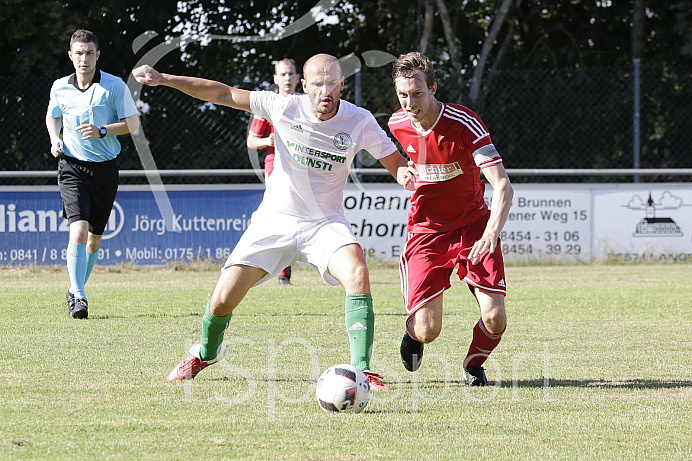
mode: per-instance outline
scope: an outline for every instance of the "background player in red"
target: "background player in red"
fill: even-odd
[[[441,103],[435,98],[437,84],[432,62],[418,51],[399,56],[393,67],[393,83],[402,108],[389,119],[389,128],[411,160],[404,186],[414,192],[408,216],[406,245],[400,260],[402,291],[409,315],[400,349],[403,365],[410,371],[417,371],[422,360],[424,344],[432,342],[439,336],[442,326],[443,292],[451,287],[450,278],[455,266],[461,280],[465,281],[479,304],[481,318],[474,328],[472,341],[464,361],[465,377],[469,385],[482,386],[488,384],[482,364],[499,343],[506,326],[504,298],[506,293],[503,259],[499,242],[499,235],[507,219],[513,195],[513,190],[499,155],[484,124],[477,114],[460,105]],[[493,189],[491,208],[484,201],[485,184],[480,177],[481,170]]]
[[[254,150],[266,149],[264,164],[265,174],[265,181],[267,181],[273,170],[273,165],[275,156],[274,149],[274,129],[270,122],[258,115],[254,115],[250,127],[249,133],[247,139],[247,147]],[[285,58],[277,62],[274,67],[274,84],[278,86],[278,91],[281,96],[285,96],[296,93],[296,88],[300,80],[300,76],[297,72],[294,59]],[[287,266],[278,276],[278,283],[284,285],[290,285],[291,271],[291,267]]]

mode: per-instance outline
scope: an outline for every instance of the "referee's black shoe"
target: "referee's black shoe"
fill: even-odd
[[[464,367],[466,381],[469,386],[486,386],[488,383],[483,367]]]
[[[400,352],[403,365],[408,371],[413,372],[417,371],[422,361],[424,346],[424,344],[414,339],[406,332],[402,339],[400,347]]]
[[[86,319],[88,316],[88,304],[86,299],[76,298],[72,297],[72,300],[68,299],[68,315],[73,318],[80,319]]]

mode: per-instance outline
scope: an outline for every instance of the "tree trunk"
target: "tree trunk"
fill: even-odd
[[[484,42],[478,62],[475,68],[470,90],[469,95],[472,102],[476,101],[479,95],[480,91],[482,77],[487,63],[490,52],[506,16],[510,6],[513,0],[503,0],[496,17]]]
[[[434,14],[434,5],[433,0],[424,0],[425,5],[424,22],[423,29],[420,40],[419,45],[419,52],[425,54],[431,33],[433,28]]]
[[[501,62],[509,47],[513,40],[518,28],[519,22],[517,18],[513,18],[515,19],[509,21],[509,28],[494,60],[490,70],[495,71],[500,68]],[[515,7],[517,9],[520,7],[522,0],[516,0]]]
[[[515,23],[511,23],[509,28],[494,60],[490,70],[494,71],[498,69],[504,56],[509,48],[510,45],[513,40],[517,28]]]
[[[461,103],[461,96],[463,85],[460,68],[457,59],[457,45],[452,22],[446,5],[444,0],[436,0],[437,9],[438,9],[442,23],[444,35],[448,45],[451,66],[454,74],[456,74],[458,93],[457,102]]]
[[[457,48],[456,39],[447,7],[444,0],[436,0],[437,8],[439,12],[443,27],[444,36],[448,44],[450,59],[453,67],[457,68],[456,62]]]

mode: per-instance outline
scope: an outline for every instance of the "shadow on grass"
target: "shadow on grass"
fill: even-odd
[[[548,387],[576,387],[599,388],[647,389],[692,387],[692,380],[665,380],[634,378],[625,378],[615,380],[593,379],[548,379]],[[514,383],[510,380],[502,383],[502,387],[537,388],[541,388],[545,386],[544,378],[532,380],[519,380]]]
[[[692,388],[692,380],[665,380],[634,378],[625,378],[616,380],[592,379],[549,379],[547,383],[547,387],[552,388],[567,387],[606,389],[650,389],[673,388]],[[400,387],[404,388],[433,389],[466,384],[457,380],[425,380],[414,383],[410,381],[398,383]],[[517,388],[542,388],[546,387],[545,379],[541,378],[539,379],[521,380],[513,381],[510,379],[501,381],[498,386],[496,381],[489,380],[488,387]]]
[[[203,313],[195,312],[193,313],[170,314],[164,313],[145,313],[130,315],[99,314],[89,314],[88,320],[106,320],[129,319],[145,318],[148,319],[169,319],[193,317],[198,317],[201,319]]]
[[[626,378],[618,380],[586,379],[551,379],[547,382],[549,388],[569,387],[584,388],[631,389],[692,388],[692,380],[664,380],[633,378]],[[408,381],[387,380],[386,384],[392,386],[393,390],[414,390],[423,391],[458,387],[462,386],[466,387],[466,383],[459,380],[452,380],[430,379],[432,380]],[[543,378],[528,380],[518,380],[514,382],[510,380],[502,381],[499,385],[493,381],[489,381],[487,388],[501,387],[506,388],[543,388],[545,384]],[[316,385],[316,380],[297,377],[278,376],[271,380],[274,383],[279,383],[299,385]],[[209,381],[220,381],[224,382],[243,381],[244,378],[223,376],[225,377],[208,378]],[[257,382],[270,383],[266,377],[257,378]]]

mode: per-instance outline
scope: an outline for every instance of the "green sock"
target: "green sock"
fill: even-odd
[[[204,361],[212,360],[218,355],[218,351],[222,343],[225,331],[232,317],[232,312],[222,317],[216,317],[210,312],[209,302],[207,302],[204,315],[202,321],[202,329],[200,355],[200,359]]]
[[[346,295],[345,310],[345,322],[349,338],[351,357],[351,365],[363,370],[369,370],[374,336],[374,315],[372,298],[371,294],[357,294],[355,295]]]

